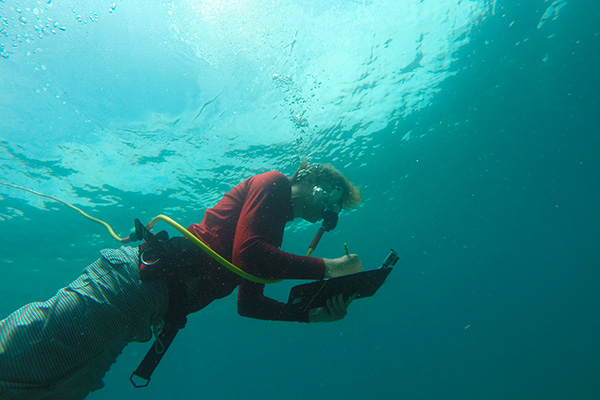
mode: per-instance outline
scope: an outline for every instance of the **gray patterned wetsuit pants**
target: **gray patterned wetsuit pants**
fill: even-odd
[[[168,302],[166,285],[162,281],[140,282],[138,275],[138,252],[136,248],[123,247],[117,250],[103,250],[101,258],[86,268],[80,277],[68,286],[59,290],[55,296],[44,302],[33,302],[19,309],[0,322],[0,400],[83,399],[91,392],[102,387],[102,378],[127,344],[133,341],[143,342],[152,339],[151,327],[159,322],[166,311]]]

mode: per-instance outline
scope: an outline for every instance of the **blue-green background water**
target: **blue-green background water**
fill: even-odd
[[[164,211],[186,225],[201,219],[203,210],[234,184],[252,174],[275,168],[290,175],[302,157],[333,163],[362,188],[365,202],[359,210],[342,215],[338,228],[324,238],[315,256],[337,256],[347,241],[351,251],[360,254],[366,267],[376,267],[392,246],[402,259],[376,297],[354,303],[346,320],[333,324],[313,325],[257,321],[236,316],[234,295],[192,316],[160,366],[148,390],[133,390],[126,379],[146,352],[147,344],[130,344],[106,377],[106,387],[89,399],[185,398],[342,399],[381,398],[436,399],[600,399],[600,301],[599,124],[600,6],[594,1],[405,2],[411,7],[384,1],[282,2],[183,2],[149,6],[130,1],[90,6],[40,2],[37,7],[0,1],[2,57],[0,61],[1,179],[65,199],[110,222],[119,233],[126,234],[135,216],[147,220]],[[116,245],[101,228],[60,205],[0,186],[0,294],[1,317],[28,302],[47,299],[97,257],[98,249]],[[287,231],[283,249],[302,255],[317,227],[296,223]],[[271,295],[285,301],[291,282],[267,288]],[[38,32],[47,23],[56,33]]]

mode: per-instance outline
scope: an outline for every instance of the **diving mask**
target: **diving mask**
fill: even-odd
[[[313,186],[313,196],[317,205],[321,210],[323,219],[323,226],[327,232],[336,227],[338,220],[338,215],[342,208],[343,196],[343,189],[336,187],[328,191],[319,186]]]

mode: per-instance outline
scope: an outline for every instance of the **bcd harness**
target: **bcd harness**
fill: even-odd
[[[166,282],[169,294],[169,300],[166,314],[163,319],[164,325],[155,331],[155,341],[138,367],[130,377],[130,381],[134,387],[139,388],[148,386],[151,376],[180,329],[186,326],[187,318],[187,290],[185,282],[179,275],[177,265],[190,265],[193,259],[198,257],[198,253],[205,253],[220,264],[241,277],[254,282],[263,284],[279,282],[281,280],[267,280],[249,274],[235,266],[221,256],[176,222],[163,215],[158,215],[145,227],[137,218],[134,223],[135,232],[130,235],[129,241],[146,241],[139,247],[140,279],[146,281],[161,279]],[[170,239],[166,231],[153,234],[150,230],[158,220],[168,223],[185,237],[174,237]]]
[[[263,284],[279,282],[281,280],[266,280],[249,274],[235,266],[221,256],[176,222],[163,215],[158,215],[145,227],[137,218],[134,223],[136,231],[129,236],[129,241],[146,240],[139,248],[140,276],[141,280],[165,279],[169,292],[169,303],[164,319],[164,326],[155,333],[155,341],[140,364],[130,377],[130,381],[134,387],[139,388],[149,386],[151,376],[180,329],[185,327],[187,320],[186,315],[187,289],[184,281],[178,278],[172,268],[175,262],[167,262],[163,265],[156,265],[167,260],[177,253],[179,261],[188,262],[193,255],[197,255],[199,248],[223,266],[243,278],[254,282]],[[307,256],[310,256],[318,244],[324,232],[334,229],[337,224],[337,212],[326,215],[324,211],[324,220],[309,248]],[[187,239],[176,237],[169,240],[167,232],[163,231],[155,234],[149,231],[158,220],[164,221],[184,235]],[[180,240],[176,250],[169,248],[170,242]],[[181,257],[181,252],[187,253],[187,257]],[[141,382],[136,382],[137,377]]]

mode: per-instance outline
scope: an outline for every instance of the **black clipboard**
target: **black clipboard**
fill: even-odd
[[[395,265],[399,258],[396,252],[392,249],[379,269],[365,271],[354,274],[308,283],[296,286],[291,289],[288,301],[288,306],[304,311],[319,307],[325,306],[327,300],[339,294],[343,294],[345,299],[356,294],[356,299],[373,296],[383,284]]]

